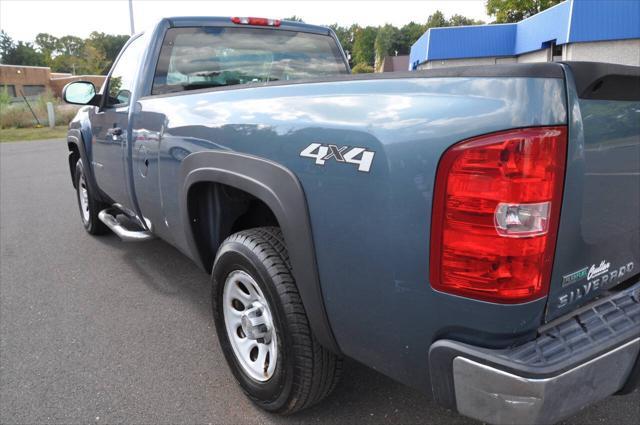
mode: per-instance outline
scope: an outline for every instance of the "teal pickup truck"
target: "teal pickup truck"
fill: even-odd
[[[153,30],[130,38],[99,91],[89,82],[73,82],[64,89],[65,101],[83,105],[68,131],[69,167],[84,227],[93,236],[111,230],[125,241],[144,241],[158,236],[181,251],[212,276],[213,317],[221,347],[239,385],[259,407],[288,415],[322,400],[337,384],[345,355],[429,394],[443,405],[484,422],[505,423],[554,423],[605,397],[637,389],[640,373],[640,69],[600,63],[550,63],[468,67],[355,77],[332,30],[294,22],[257,18],[181,18],[162,19]]]

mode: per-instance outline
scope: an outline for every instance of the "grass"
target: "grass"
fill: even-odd
[[[36,140],[65,138],[67,133],[68,127],[66,126],[58,126],[51,128],[47,127],[40,128],[6,128],[0,129],[0,142],[29,141]]]
[[[48,126],[48,114],[47,107],[48,103],[53,104],[55,112],[55,121],[56,126],[62,126],[67,124],[71,121],[78,111],[79,107],[75,105],[65,104],[50,92],[46,92],[35,98],[29,100],[30,109],[23,100],[16,99],[12,102],[8,95],[3,96],[3,91],[0,89],[0,129],[33,129],[36,125],[38,121],[44,126]],[[18,139],[14,138],[10,138],[12,132],[5,133],[1,131],[0,136],[4,133],[6,137],[0,137],[0,141],[23,140],[19,135]],[[35,140],[30,137],[43,138],[48,137],[43,130],[41,135],[35,135],[31,136],[31,132],[25,136],[25,140]],[[57,134],[53,137],[60,137]]]

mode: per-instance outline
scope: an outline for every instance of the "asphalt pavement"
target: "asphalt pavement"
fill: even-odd
[[[346,362],[344,377],[335,392],[321,404],[287,419],[262,412],[246,399],[227,368],[215,334],[211,316],[209,277],[171,246],[159,240],[138,244],[121,243],[116,236],[91,237],[82,227],[69,174],[66,143],[62,140],[0,144],[0,424],[78,423],[302,423],[391,423],[468,424],[477,423],[437,406],[429,397],[350,360]],[[569,424],[633,424],[640,418],[640,392],[626,396],[610,398],[583,411],[565,422]]]

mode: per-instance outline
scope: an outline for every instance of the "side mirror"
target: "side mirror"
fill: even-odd
[[[93,83],[86,81],[76,81],[68,84],[63,88],[62,96],[64,101],[71,104],[86,105],[93,105],[97,106],[99,97],[97,96],[95,87]]]

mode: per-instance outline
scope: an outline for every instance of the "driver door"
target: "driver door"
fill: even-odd
[[[143,40],[139,37],[127,44],[124,50],[118,58],[106,83],[102,107],[95,114],[92,119],[92,126],[94,139],[92,149],[92,162],[95,178],[100,189],[114,201],[126,207],[131,208],[132,204],[127,186],[128,167],[126,165],[126,152],[130,144],[129,113],[132,92],[135,85],[135,79],[144,48]]]

